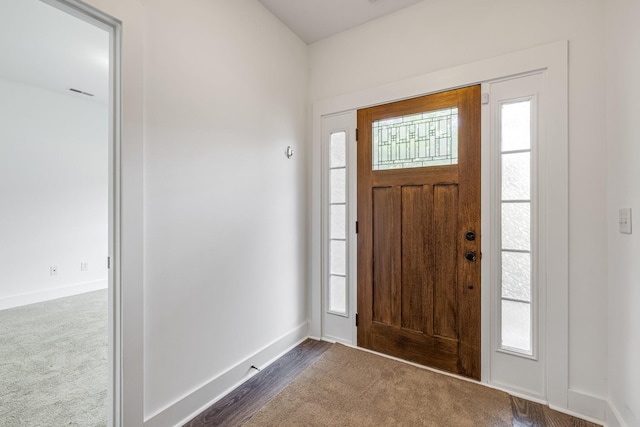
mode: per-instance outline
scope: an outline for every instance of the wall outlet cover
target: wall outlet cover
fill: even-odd
[[[632,234],[632,225],[631,208],[619,208],[619,232],[625,234]]]

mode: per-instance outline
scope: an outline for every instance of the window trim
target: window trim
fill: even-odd
[[[332,129],[327,129],[322,139],[322,173],[323,177],[322,206],[322,244],[323,248],[322,277],[321,281],[322,285],[323,314],[328,314],[347,318],[351,316],[350,279],[351,258],[350,252],[349,225],[351,221],[350,208],[349,210],[350,192],[349,165],[350,159],[348,146],[349,140],[349,129],[342,127],[337,127]],[[345,312],[330,310],[330,282],[332,276],[342,276],[331,272],[331,245],[332,241],[345,241],[345,269],[344,273],[345,283]],[[345,208],[345,239],[335,239],[331,237],[331,170],[344,169],[345,173],[345,200],[342,204]],[[331,167],[331,136],[343,132],[345,140],[345,167]]]

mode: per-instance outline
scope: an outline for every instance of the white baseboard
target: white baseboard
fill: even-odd
[[[601,423],[605,421],[606,415],[607,401],[604,399],[571,389],[568,389],[568,410],[583,418],[588,417],[590,421],[596,421]]]
[[[281,356],[308,338],[309,323],[306,322],[254,353],[237,364],[187,395],[147,418],[144,423],[144,427],[182,426],[224,396],[255,375],[255,370],[251,369],[252,365],[263,368],[271,364]]]
[[[610,401],[608,400],[606,410],[606,427],[629,427],[625,420],[621,413],[615,405]]]
[[[605,422],[606,412],[608,405],[607,400],[574,390],[568,389],[568,408],[558,407],[550,404],[544,397],[531,394],[525,391],[501,384],[491,383],[481,383],[481,384],[507,393],[513,396],[544,405],[556,411],[594,423],[601,424]]]
[[[330,335],[325,335],[321,338],[317,340],[324,341],[334,344],[332,343],[338,343],[342,344],[346,346],[355,347],[352,343],[346,340],[339,338],[334,337]]]
[[[41,302],[77,295],[98,290],[105,289],[108,287],[108,279],[82,283],[58,288],[50,289],[6,297],[0,299],[0,310],[4,310]]]

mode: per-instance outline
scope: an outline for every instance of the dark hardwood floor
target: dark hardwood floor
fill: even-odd
[[[511,396],[511,403],[513,414],[513,423],[514,427],[536,426],[561,427],[596,427],[598,425],[551,409],[547,406],[529,401],[524,399]]]
[[[296,378],[301,373],[321,356],[332,344],[325,342],[308,339],[254,376],[232,392],[187,423],[184,427],[235,426],[240,426],[245,422]],[[596,427],[597,425],[553,410],[544,405],[511,396],[511,403],[514,427]]]
[[[185,427],[224,426],[240,426],[245,422],[296,378],[303,371],[320,357],[332,344],[325,342],[308,339],[251,378],[229,394],[186,424]]]

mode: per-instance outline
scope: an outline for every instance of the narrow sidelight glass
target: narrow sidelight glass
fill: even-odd
[[[327,311],[334,314],[347,315],[347,273],[348,269],[346,240],[347,234],[347,211],[346,207],[347,193],[347,172],[346,145],[347,135],[345,131],[331,132],[328,157],[329,161],[329,186],[328,190],[329,200],[329,222],[328,226],[329,246],[328,284],[327,289]]]
[[[501,166],[500,170],[501,186],[501,295],[500,317],[501,321],[500,340],[500,347],[506,350],[533,356],[532,298],[533,292],[532,267],[532,183],[531,170],[532,152],[531,99],[503,103],[500,107],[500,134]]]

